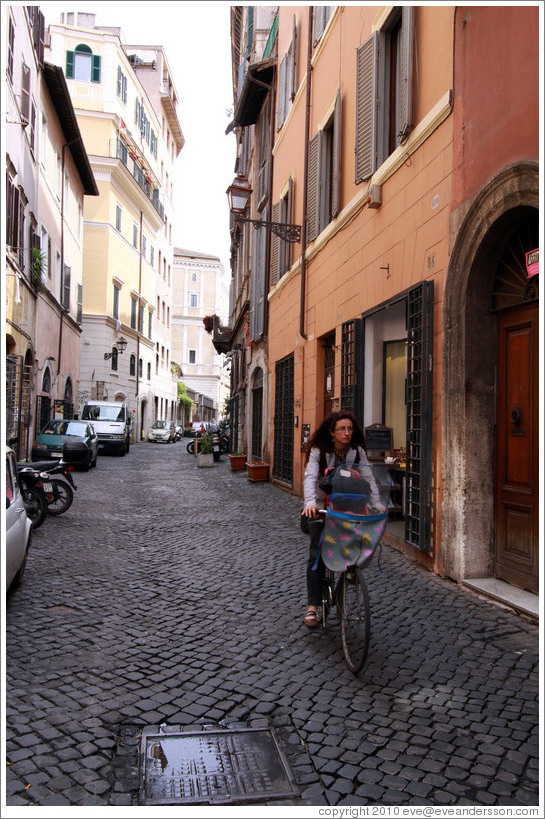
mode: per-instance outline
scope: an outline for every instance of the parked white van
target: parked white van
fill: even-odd
[[[131,417],[127,403],[97,400],[87,402],[83,408],[81,418],[91,423],[97,435],[99,443],[99,449],[112,449],[122,456],[129,452],[130,442],[130,429]]]

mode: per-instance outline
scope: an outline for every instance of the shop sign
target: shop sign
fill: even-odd
[[[526,253],[526,266],[528,278],[538,274],[539,272],[539,248],[538,248]]]

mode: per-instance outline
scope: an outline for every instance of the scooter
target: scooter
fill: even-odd
[[[21,488],[21,494],[28,518],[30,519],[33,529],[37,528],[42,525],[46,517],[48,506],[43,486],[44,480],[48,477],[47,473],[42,473],[29,464],[23,463],[17,463],[18,475]]]
[[[58,461],[42,462],[34,462],[35,468],[41,470],[42,484],[47,506],[47,514],[54,516],[62,514],[68,510],[72,504],[74,495],[73,491],[78,489],[72,477],[73,466],[67,463],[63,460]],[[53,477],[55,475],[62,476],[65,480]]]

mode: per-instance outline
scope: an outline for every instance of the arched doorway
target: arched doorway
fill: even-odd
[[[537,247],[538,191],[538,163],[525,161],[502,170],[476,197],[460,228],[453,249],[445,284],[443,318],[443,493],[441,551],[444,573],[456,579],[496,577],[537,592],[537,530],[532,528],[537,520],[537,498],[525,513],[528,525],[521,536],[520,514],[506,511],[520,505],[520,495],[515,503],[512,493],[502,500],[500,488],[508,478],[520,481],[520,445],[509,426],[512,407],[507,416],[505,408],[515,396],[525,395],[524,418],[537,414],[537,390],[528,380],[536,363],[537,323],[522,342],[519,333],[518,317],[528,306],[537,318],[537,297],[523,305],[520,295],[507,304],[504,296],[523,280],[524,253]],[[525,443],[531,484],[525,488],[526,495],[537,494],[537,429],[527,423]],[[516,552],[529,569],[526,579],[512,567],[502,572],[506,552],[513,556]],[[512,377],[524,374],[524,381],[516,385]],[[514,473],[515,456],[518,472]]]

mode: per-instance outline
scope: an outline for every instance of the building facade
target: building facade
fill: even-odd
[[[211,336],[205,326],[204,319],[210,317],[210,328],[213,323],[212,317],[217,316],[216,321],[226,322],[228,306],[228,293],[224,275],[224,269],[218,257],[204,253],[175,247],[174,254],[172,305],[172,354],[181,371],[179,377],[190,391],[194,402],[192,419],[204,421],[219,421],[224,412],[225,402],[229,397],[229,383],[227,363],[223,354],[215,349],[211,342]]]
[[[280,6],[271,27],[276,68],[267,82],[274,97],[270,211],[274,221],[296,224],[301,230],[301,243],[289,244],[268,229],[265,262],[268,449],[273,480],[294,494],[302,494],[305,441],[327,413],[338,408],[353,410],[366,431],[369,456],[383,463],[385,454],[394,454],[397,516],[389,525],[386,540],[429,568],[459,580],[489,577],[537,590],[537,430],[536,355],[537,278],[526,275],[525,253],[538,250],[538,8],[387,6]],[[235,127],[240,145],[249,129],[258,142],[259,122],[243,120],[254,104],[238,105],[235,83]],[[240,50],[232,52],[248,88],[264,80],[265,63],[244,64]],[[246,216],[255,217],[261,202],[254,170]],[[508,377],[519,356],[525,362],[520,384]],[[238,352],[248,380],[249,344]],[[487,75],[492,64],[499,80],[492,93]],[[519,281],[517,296],[509,296],[509,275]],[[238,252],[232,265],[234,279],[241,256]],[[506,275],[516,257],[518,273]],[[246,267],[251,282],[256,260]]]
[[[5,7],[7,42],[6,103],[6,384],[6,434],[19,439],[19,457],[28,458],[35,437],[51,417],[71,417],[79,388],[79,353],[81,332],[83,224],[84,197],[99,195],[62,70],[48,61],[45,52],[45,19],[38,7]]]
[[[80,405],[88,397],[127,401],[132,412],[134,441],[144,440],[154,418],[175,419],[177,410],[177,384],[171,370],[169,303],[172,285],[172,166],[184,143],[176,112],[177,96],[163,49],[125,45],[121,29],[95,26],[95,14],[61,14],[61,23],[49,25],[50,58],[65,69],[68,86],[101,195],[84,212],[84,248]]]

